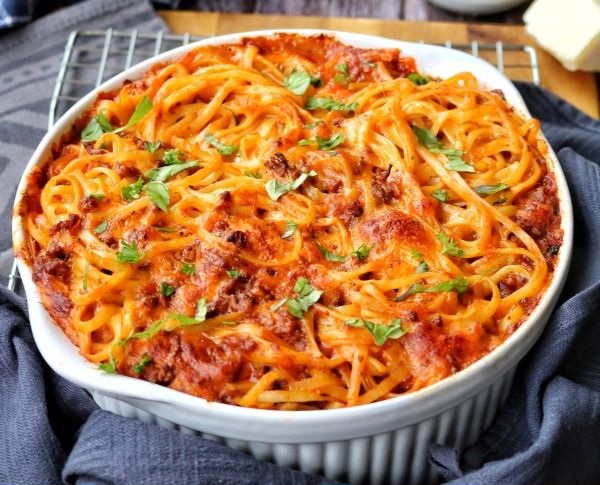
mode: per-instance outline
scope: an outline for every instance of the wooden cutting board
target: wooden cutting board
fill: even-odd
[[[229,14],[181,11],[163,11],[159,13],[175,33],[189,33],[196,35],[207,36],[254,30],[281,28],[317,28],[338,30],[378,35],[411,41],[468,43],[474,41],[485,43],[494,43],[498,40],[508,44],[530,45],[535,47],[538,59],[541,85],[567,100],[591,116],[600,118],[599,99],[593,74],[581,72],[572,73],[564,69],[555,59],[540,48],[531,37],[526,34],[522,26],[495,24],[428,22],[414,22],[395,20],[268,15]],[[506,68],[505,74],[515,80],[532,80],[529,55],[522,52],[505,52],[504,57],[508,64],[517,66]]]

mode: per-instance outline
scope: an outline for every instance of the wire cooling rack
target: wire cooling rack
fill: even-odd
[[[83,96],[106,80],[135,64],[160,53],[202,38],[188,34],[174,35],[162,33],[143,33],[136,30],[122,31],[108,30],[81,30],[72,32],[68,38],[50,104],[48,126],[52,127],[56,120]],[[507,44],[502,42],[490,43],[453,43],[449,41],[439,45],[466,52],[490,62],[511,79],[527,81],[540,85],[539,65],[535,48],[529,45]],[[6,284],[11,291],[16,291],[19,280],[18,269],[14,261]]]

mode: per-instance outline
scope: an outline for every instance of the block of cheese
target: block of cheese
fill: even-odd
[[[535,38],[540,45],[558,59],[569,70],[577,70],[600,71],[600,0],[536,0],[524,14],[524,18],[527,32]]]

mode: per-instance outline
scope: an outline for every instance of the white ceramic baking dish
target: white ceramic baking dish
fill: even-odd
[[[428,450],[432,443],[446,444],[461,449],[475,441],[490,424],[508,393],[517,364],[538,338],[548,320],[566,277],[572,248],[572,208],[566,181],[554,153],[550,150],[548,161],[556,176],[560,200],[564,239],[553,281],[528,320],[499,348],[461,372],[422,390],[388,400],[351,408],[313,411],[277,411],[242,408],[220,403],[210,402],[141,380],[103,373],[84,359],[49,316],[43,307],[29,267],[19,259],[19,268],[27,295],[33,334],[42,356],[58,374],[89,391],[101,407],[122,415],[213,438],[257,457],[302,470],[357,484],[398,484],[431,482],[436,478],[428,463]],[[461,52],[439,47],[350,33],[308,30],[286,31],[307,35],[326,33],[335,36],[345,43],[365,48],[398,48],[416,59],[419,71],[444,78],[463,70],[474,72],[484,88],[502,90],[510,103],[527,117],[527,108],[514,86],[490,64]],[[82,99],[61,118],[43,139],[27,166],[18,188],[15,205],[19,204],[25,187],[27,175],[35,165],[46,159],[53,145],[93,103],[98,93],[117,89],[126,80],[135,80],[156,63],[175,59],[197,46],[238,42],[243,37],[273,35],[275,31],[262,31],[215,37],[173,50],[148,60],[111,79]],[[19,247],[23,240],[22,222],[17,215],[13,220],[14,246]]]

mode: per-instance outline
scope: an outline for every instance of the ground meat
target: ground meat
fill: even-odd
[[[168,386],[175,377],[178,363],[178,355],[180,351],[180,342],[178,334],[174,332],[167,334],[160,332],[151,339],[132,339],[126,344],[125,351],[125,358],[119,362],[118,367],[119,373],[131,376],[142,376],[145,380],[162,385]],[[139,364],[145,356],[150,359],[149,363],[138,375],[134,370],[134,366]]]
[[[268,330],[281,339],[297,348],[299,346],[304,348],[305,344],[299,320],[293,316],[283,307],[282,309],[276,312],[261,312],[258,317],[258,322]]]
[[[148,238],[151,234],[152,229],[148,226],[141,226],[126,232],[124,239],[130,243],[135,242],[138,246],[143,245]]]
[[[164,297],[162,296],[156,283],[152,281],[150,281],[139,289],[139,295],[136,299],[140,305],[146,308],[156,308],[164,303]]]
[[[364,212],[363,206],[360,200],[356,199],[351,201],[347,205],[340,207],[339,211],[336,211],[336,215],[348,226],[354,225],[354,222],[362,216]]]
[[[232,205],[233,199],[231,192],[227,191],[224,191],[219,194],[218,202],[215,208],[218,210],[226,210],[230,209]]]
[[[139,170],[135,167],[131,165],[127,164],[123,162],[117,161],[114,166],[114,170],[119,176],[123,178],[130,177],[139,177],[141,174]]]
[[[498,284],[499,289],[500,293],[503,298],[508,296],[513,293],[520,288],[527,282],[526,278],[518,274],[513,273],[509,273],[500,280]]]
[[[265,167],[269,169],[273,172],[280,177],[291,177],[295,178],[297,174],[297,170],[290,166],[288,161],[284,154],[280,152],[276,152],[272,157],[265,161]]]
[[[51,228],[49,232],[51,236],[52,236],[60,232],[66,231],[70,233],[71,235],[75,235],[79,230],[82,222],[81,217],[77,214],[69,214],[66,220],[61,221],[56,224]]]
[[[518,209],[514,218],[519,225],[535,239],[549,264],[553,266],[553,261],[562,243],[563,235],[560,225],[560,209],[556,183],[552,175],[546,174],[535,188],[517,201]]]
[[[231,233],[227,238],[227,242],[228,242],[232,243],[240,248],[244,248],[247,242],[247,238],[246,234],[242,231],[236,230]]]
[[[253,351],[256,345],[251,339],[235,336],[227,337],[220,342],[216,343],[204,337],[182,333],[180,340],[180,352],[177,361],[176,377],[169,385],[174,389],[179,390],[211,400],[215,399],[221,391],[225,383],[232,382],[240,370],[247,354]]]
[[[100,148],[94,148],[94,142],[84,142],[83,144],[87,152],[91,155],[97,155],[101,154],[108,153],[108,150]]]
[[[199,244],[198,240],[190,245],[184,248],[181,252],[181,259],[185,261],[194,261],[196,258],[196,252],[199,245]]]
[[[33,275],[34,281],[46,284],[53,278],[66,283],[69,279],[71,268],[71,264],[69,256],[65,253],[62,255],[59,254],[53,255],[46,252],[39,255],[34,259],[33,270]]]
[[[371,187],[373,195],[380,203],[388,203],[392,200],[400,195],[397,184],[388,179],[392,170],[390,165],[387,170],[376,169],[371,182]]]
[[[82,213],[86,213],[90,212],[98,206],[99,201],[97,198],[89,196],[84,196],[80,201],[79,206],[80,210]]]

